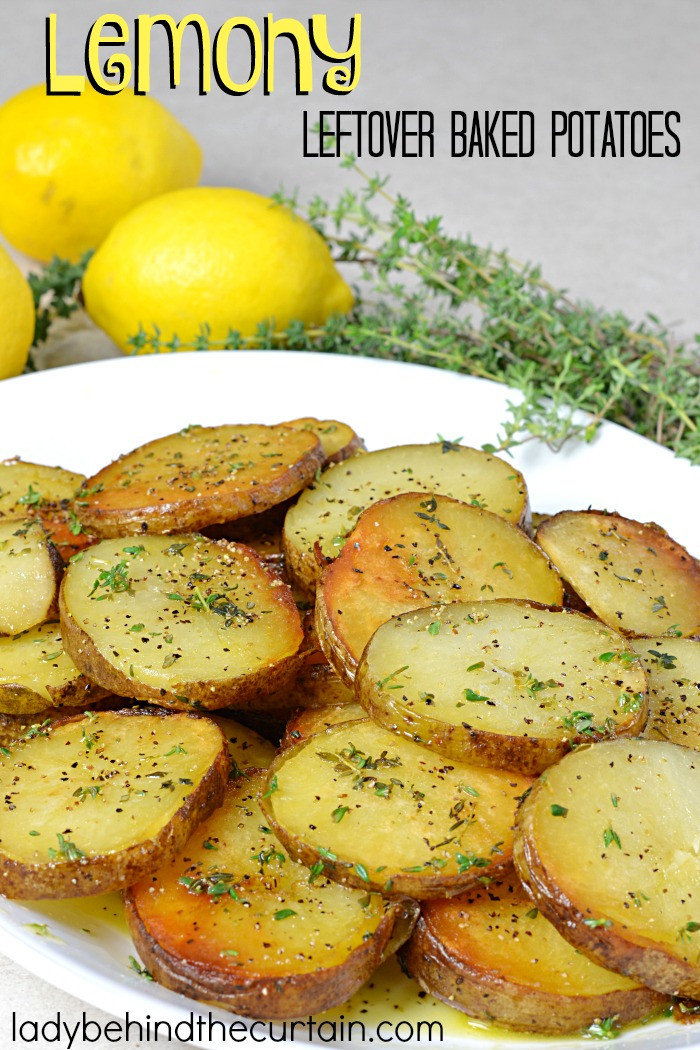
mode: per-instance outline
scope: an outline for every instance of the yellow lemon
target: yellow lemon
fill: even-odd
[[[181,343],[192,343],[204,325],[209,325],[211,340],[223,340],[232,329],[244,336],[254,335],[259,322],[269,322],[281,331],[294,319],[310,325],[323,323],[331,314],[348,312],[353,302],[352,292],[335,268],[326,242],[308,223],[268,198],[237,188],[199,188],[176,191],[144,203],[118,222],[88,264],[82,285],[87,312],[123,350],[130,349],[128,340],[142,329],[149,333],[158,328],[164,341],[177,337]]]
[[[32,293],[28,283],[17,266],[6,251],[0,247],[0,317],[2,321],[0,325],[0,380],[20,374],[25,366],[34,334],[35,316]]]
[[[88,87],[81,96],[47,96],[44,85],[36,85],[15,96],[0,107],[0,230],[12,245],[36,259],[47,261],[55,255],[75,260],[88,249],[98,247],[116,220],[146,199],[198,182],[202,163],[200,148],[188,131],[156,100],[127,91],[108,97]]]

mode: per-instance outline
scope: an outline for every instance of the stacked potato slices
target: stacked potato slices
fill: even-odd
[[[604,512],[565,511],[539,520],[533,540],[526,482],[514,467],[490,454],[445,441],[366,452],[359,436],[345,423],[304,417],[274,426],[191,427],[133,450],[90,478],[13,461],[4,464],[9,495],[0,497],[0,771],[6,801],[0,826],[0,870],[5,894],[22,898],[77,896],[124,887],[127,920],[140,955],[156,980],[175,990],[253,1017],[293,1018],[344,1003],[392,951],[424,990],[473,1016],[524,1032],[608,1034],[663,1009],[674,995],[700,1000],[700,886],[697,827],[700,804],[700,563],[657,527]]]

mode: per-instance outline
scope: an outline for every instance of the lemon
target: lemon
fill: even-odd
[[[353,303],[352,292],[335,268],[326,242],[308,223],[268,198],[241,189],[201,187],[176,191],[144,203],[118,222],[89,262],[82,285],[86,309],[95,322],[123,349],[129,349],[128,339],[142,328],[148,332],[159,329],[163,342],[177,336],[181,343],[190,343],[207,324],[212,341],[224,339],[231,328],[244,336],[254,335],[259,322],[270,322],[280,331],[295,319],[307,325],[322,324],[331,314],[347,312]]]
[[[30,347],[33,340],[35,321],[35,313],[32,293],[28,283],[17,266],[6,251],[0,246],[0,317],[2,321],[0,328],[0,379],[12,377],[21,373],[26,363]]]
[[[36,85],[15,96],[0,107],[0,230],[14,247],[35,258],[47,262],[54,254],[74,261],[88,249],[97,247],[117,219],[145,200],[168,191],[197,184],[201,171],[201,151],[191,134],[156,100],[126,90],[109,97],[87,87],[81,96],[47,96],[44,85]]]

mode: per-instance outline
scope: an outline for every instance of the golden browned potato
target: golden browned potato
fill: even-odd
[[[642,660],[647,675],[650,704],[650,715],[643,735],[655,739],[663,739],[700,750],[700,641],[683,638],[641,638],[632,640],[630,644]]]
[[[518,525],[528,523],[529,511],[527,489],[522,475],[509,464],[489,454],[449,442],[430,445],[406,445],[368,453],[328,468],[300,497],[285,519],[283,542],[287,566],[298,586],[312,595],[320,573],[315,549],[326,559],[337,556],[361,514],[367,507],[389,496],[411,492],[449,496],[493,512]]]
[[[385,902],[380,896],[332,883],[318,870],[309,871],[289,857],[265,823],[257,799],[264,786],[262,774],[251,773],[250,779],[230,783],[223,806],[212,815],[176,856],[126,892],[126,916],[140,955],[157,981],[191,997],[211,1001],[248,1016],[278,1019],[307,1016],[343,1002],[367,980],[382,960],[393,938],[406,939],[417,912],[415,905]]]
[[[566,942],[533,905],[516,879],[496,884],[447,900],[424,902],[416,930],[401,950],[401,959],[409,974],[430,994],[467,1014],[518,1031],[554,1035],[585,1029],[611,1018],[611,1036],[623,1025],[643,1019],[668,1004],[668,997],[596,965]]]
[[[628,976],[662,993],[700,998],[700,866],[698,862],[698,814],[700,810],[700,764],[696,751],[663,741],[638,739],[604,742],[574,751],[541,777],[519,810],[514,856],[519,875],[537,907],[572,945],[602,966]]]
[[[47,534],[65,560],[91,543],[94,539],[81,525],[72,509],[73,500],[76,493],[86,480],[84,475],[60,468],[25,462],[19,459],[11,459],[0,462],[0,518],[39,518]]]
[[[448,761],[365,720],[337,725],[281,753],[271,765],[262,804],[271,827],[295,859],[325,871],[334,880],[390,895],[426,899],[459,893],[484,877],[493,877],[511,863],[513,825],[516,802],[531,784],[530,778],[455,761]]]
[[[213,427],[190,426],[175,434],[152,441],[123,456],[86,481],[83,493],[78,495],[75,508],[81,523],[102,537],[185,531],[248,516],[265,510],[293,496],[307,485],[323,462],[324,456],[320,443],[313,433],[280,426],[240,425]]]
[[[536,538],[566,581],[600,620],[627,636],[685,636],[700,633],[700,562],[674,541],[656,523],[644,524],[617,515],[596,511],[566,511],[549,518],[537,530]]]
[[[207,540],[195,533],[172,536],[142,536],[137,543],[119,539],[103,540],[68,566],[60,596],[61,622],[65,648],[80,670],[109,691],[181,710],[249,706],[292,680],[301,659],[297,654],[303,638],[299,615],[287,585],[267,573],[259,557],[247,547]]]
[[[64,563],[49,540],[40,521],[4,519],[0,522],[0,635],[15,635],[43,622],[56,614],[58,590]]]
[[[4,799],[0,829],[0,885],[5,896],[26,899],[78,897],[106,892],[129,885],[154,870],[182,847],[196,826],[221,803],[229,769],[228,751],[220,729],[208,720],[185,714],[172,715],[151,711],[92,712],[39,726],[0,755],[0,794]]]
[[[0,637],[0,712],[23,716],[40,712],[48,707],[90,706],[97,700],[107,695],[106,691],[92,682],[80,672],[65,651],[58,622],[52,620],[14,636]]]
[[[588,616],[522,601],[497,600],[434,606],[398,616],[379,627],[364,650],[355,682],[357,697],[371,718],[387,728],[449,757],[536,775],[581,743],[642,732],[648,712],[645,673],[638,656],[619,634]]]
[[[363,513],[339,556],[324,570],[316,601],[316,627],[325,654],[344,681],[352,683],[362,651],[376,629],[395,615],[439,602],[446,603],[459,599],[483,601],[498,598],[522,598],[560,606],[562,601],[561,580],[539,548],[520,530],[506,520],[487,511],[446,497],[406,493],[378,502]]]
[[[285,732],[280,743],[281,748],[291,747],[320,733],[331,727],[346,722],[357,721],[365,718],[366,714],[363,708],[357,703],[334,705],[304,709],[295,714],[286,725]]]
[[[324,466],[346,460],[358,452],[366,451],[364,441],[359,436],[349,425],[336,420],[319,420],[313,417],[301,417],[290,421],[286,421],[283,425],[295,429],[309,431],[315,434],[321,442],[325,457]]]
[[[0,518],[23,518],[38,512],[43,508],[49,506],[54,508],[74,498],[76,491],[85,483],[85,476],[59,467],[52,467],[28,462],[16,458],[0,461]]]

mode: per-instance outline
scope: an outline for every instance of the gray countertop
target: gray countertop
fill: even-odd
[[[302,111],[317,119],[319,110],[428,110],[434,113],[437,130],[435,158],[368,158],[365,167],[390,176],[393,189],[411,199],[420,214],[443,214],[446,228],[511,251],[516,258],[540,262],[550,282],[568,288],[573,296],[620,309],[639,319],[649,310],[675,326],[680,337],[700,331],[698,208],[700,177],[700,99],[697,68],[700,8],[696,0],[489,0],[382,0],[312,4],[290,0],[275,6],[275,16],[306,17],[319,10],[328,12],[332,39],[343,40],[351,13],[363,13],[363,68],[359,87],[348,97],[334,97],[317,88],[307,98],[293,95],[290,66],[281,59],[277,73],[279,89],[266,98],[259,87],[244,97],[229,97],[214,86],[208,97],[197,95],[194,50],[185,46],[182,86],[168,91],[161,47],[154,44],[153,91],[196,135],[205,151],[204,184],[241,186],[263,193],[297,187],[302,195],[337,195],[349,178],[334,159],[302,157]],[[681,154],[674,158],[575,158],[550,156],[548,126],[551,110],[677,110],[680,114]],[[59,66],[64,72],[82,72],[85,35],[104,6],[83,0],[23,0],[4,21],[0,67],[0,102],[45,77],[44,18],[58,10]],[[536,154],[530,158],[453,158],[448,155],[450,111],[522,109],[534,112],[538,129]],[[24,1018],[79,1019],[83,1005],[0,957],[0,1047],[10,1046],[10,1015],[13,1008]],[[269,7],[203,0],[196,6],[213,30],[234,13],[261,19]],[[140,2],[121,0],[118,12],[129,21],[144,8]],[[181,0],[163,6],[177,19],[193,8]],[[103,1040],[90,1045],[105,1050],[115,1043]],[[89,1008],[89,1015],[106,1022],[108,1016]]]

